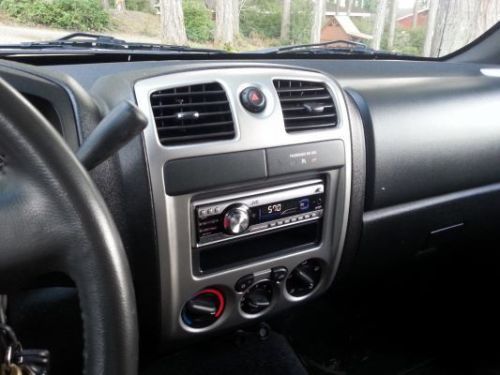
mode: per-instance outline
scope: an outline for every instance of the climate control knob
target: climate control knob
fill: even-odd
[[[316,287],[319,283],[321,278],[321,266],[319,261],[315,259],[309,259],[298,265],[289,275],[286,282],[286,288],[289,294],[295,297],[301,297],[310,294]]]
[[[236,205],[228,208],[224,216],[223,225],[226,233],[231,234],[240,234],[246,231],[250,224],[250,210],[247,206],[243,205]]]
[[[265,310],[271,305],[273,294],[274,284],[270,281],[266,280],[256,284],[249,289],[244,295],[240,303],[242,311],[248,314],[252,315],[257,314]]]
[[[214,288],[209,288],[201,291],[194,295],[184,306],[181,316],[184,323],[188,326],[194,328],[203,328],[209,326],[217,321],[224,311],[225,302],[224,295],[218,290]]]

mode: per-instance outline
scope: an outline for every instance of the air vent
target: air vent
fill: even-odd
[[[274,84],[280,99],[286,131],[291,132],[335,127],[337,124],[337,113],[333,99],[325,84],[316,82],[292,80],[274,80]]]
[[[234,138],[235,134],[234,125],[228,100],[225,91],[219,83],[206,83],[163,90],[152,93],[150,98],[160,141],[163,145],[176,145],[228,139]]]

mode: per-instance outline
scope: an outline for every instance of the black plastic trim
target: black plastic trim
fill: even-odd
[[[170,161],[164,165],[164,173],[166,193],[173,196],[202,190],[217,187],[229,185],[259,179],[267,178],[266,157],[264,150],[256,150],[254,151],[248,151],[182,159]]]

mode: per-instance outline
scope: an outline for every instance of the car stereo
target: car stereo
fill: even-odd
[[[273,191],[264,193],[249,192],[241,197],[236,198],[228,196],[193,203],[195,221],[196,241],[196,246],[201,247],[241,237],[249,236],[319,220],[323,216],[324,184],[321,180],[314,180],[294,188],[277,188]]]

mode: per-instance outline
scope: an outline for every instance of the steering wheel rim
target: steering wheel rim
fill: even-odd
[[[23,96],[0,77],[0,288],[4,293],[34,277],[50,272],[61,272],[67,274],[75,283],[78,290],[83,321],[84,345],[84,373],[90,375],[105,374],[136,375],[138,370],[138,331],[135,296],[128,261],[117,229],[102,197],[87,173],[60,136],[47,121]]]

